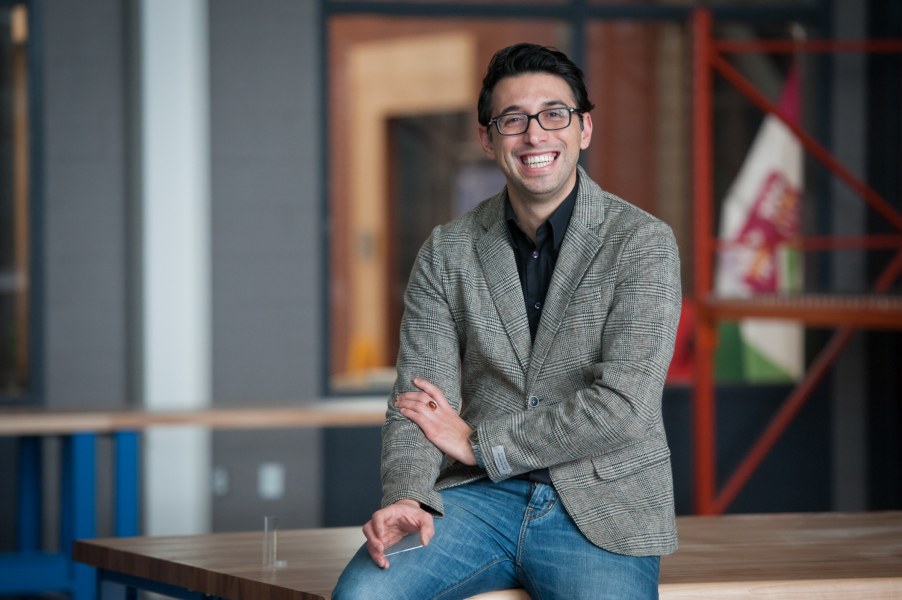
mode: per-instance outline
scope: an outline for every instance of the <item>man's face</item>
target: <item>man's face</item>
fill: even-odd
[[[530,119],[527,131],[518,135],[501,136],[493,124],[486,128],[480,127],[480,137],[485,154],[496,162],[505,177],[512,202],[530,204],[556,204],[563,200],[575,184],[577,163],[580,151],[588,147],[591,138],[592,124],[590,114],[584,114],[581,128],[579,115],[574,114],[569,126],[562,130],[545,131],[535,119]],[[501,79],[494,88],[492,100],[492,117],[511,112],[531,114],[550,108],[575,106],[575,100],[568,85],[561,77],[546,73],[528,73]]]

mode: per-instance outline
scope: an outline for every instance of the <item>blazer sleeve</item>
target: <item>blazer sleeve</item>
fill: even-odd
[[[441,388],[452,406],[460,408],[460,355],[458,337],[443,287],[443,257],[438,250],[441,246],[442,229],[439,225],[421,248],[415,261],[404,298],[404,310],[400,331],[400,349],[396,364],[397,378],[388,402],[387,417],[382,430],[382,469],[383,507],[405,498],[417,500],[428,510],[441,514],[444,507],[435,486],[444,455],[425,436],[416,424],[401,414],[395,406],[395,400],[400,393],[416,389],[411,382],[415,376],[425,378]]]

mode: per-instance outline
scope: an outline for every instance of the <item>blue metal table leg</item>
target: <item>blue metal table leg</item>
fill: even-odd
[[[100,569],[98,578],[102,581],[116,583],[126,587],[127,600],[134,600],[140,590],[163,595],[172,598],[184,600],[217,600],[219,596],[213,596],[185,588],[164,583],[149,579],[124,574],[118,572]]]
[[[139,522],[139,433],[135,431],[120,431],[115,434],[115,535],[121,537],[138,535],[140,531]]]
[[[68,497],[70,504],[64,504],[66,527],[62,529],[61,550],[71,558],[72,543],[77,539],[96,537],[96,435],[92,433],[77,433],[64,439],[63,471],[64,475],[63,495]],[[96,575],[93,568],[83,564],[74,562],[70,565],[72,577],[72,600],[89,600],[96,597]]]
[[[43,491],[42,478],[43,468],[41,438],[36,436],[26,436],[18,438],[18,525],[18,551],[23,552],[36,552],[41,549],[42,541],[42,521]]]

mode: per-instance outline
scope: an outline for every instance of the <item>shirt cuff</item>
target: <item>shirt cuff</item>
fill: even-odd
[[[478,442],[474,439],[470,439],[472,450],[474,454],[477,466],[482,469],[485,469],[485,464],[480,446]]]

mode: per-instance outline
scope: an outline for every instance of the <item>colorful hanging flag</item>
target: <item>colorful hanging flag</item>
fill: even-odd
[[[802,178],[803,156],[801,145],[789,127],[775,115],[767,114],[748,154],[724,200],[719,235],[724,247],[719,254],[714,287],[719,296],[736,297],[799,292],[802,284],[800,251],[792,245],[800,235],[800,205],[803,182]],[[760,383],[797,381],[804,373],[804,327],[797,321],[766,319],[743,319],[737,324],[722,324],[720,331],[721,343],[718,352],[718,378]],[[800,85],[798,68],[792,67],[778,103],[781,111],[794,122],[798,122]]]

